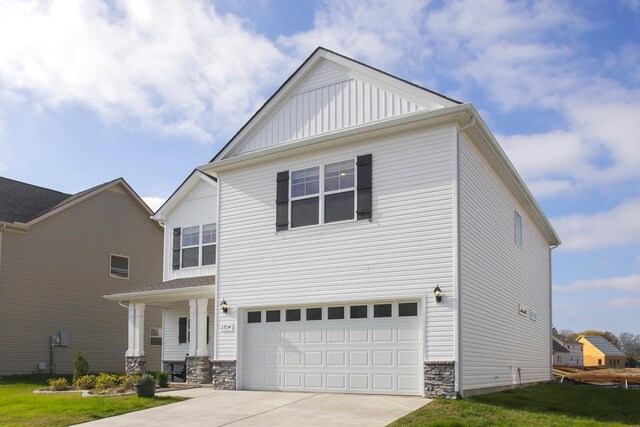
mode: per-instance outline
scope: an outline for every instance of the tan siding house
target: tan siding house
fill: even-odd
[[[75,352],[86,351],[91,371],[121,371],[127,347],[127,324],[126,309],[102,298],[104,293],[124,291],[145,283],[162,280],[162,230],[155,221],[149,220],[150,210],[121,178],[73,196],[55,192],[64,201],[46,209],[48,203],[41,200],[54,192],[1,178],[0,185],[10,189],[0,193],[0,214],[5,214],[0,223],[0,374],[46,372],[50,371],[50,337],[66,331],[69,335],[69,346],[54,348],[53,366],[58,373],[72,372]],[[149,346],[149,327],[162,328],[160,309],[150,307],[146,314],[145,349],[148,370],[159,370],[161,346]],[[5,197],[14,203],[22,195],[37,201],[29,209],[33,212],[46,208],[30,220],[12,220]],[[128,278],[113,277],[110,264],[112,254],[128,257]]]

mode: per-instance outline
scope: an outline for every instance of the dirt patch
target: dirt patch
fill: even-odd
[[[596,384],[620,384],[626,381],[630,384],[640,384],[640,368],[631,368],[617,369],[590,367],[586,368],[574,367],[556,367],[554,370],[554,376],[559,377],[564,376],[569,379],[580,382]]]

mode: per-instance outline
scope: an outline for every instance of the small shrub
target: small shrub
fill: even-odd
[[[168,386],[168,374],[165,372],[158,372],[155,374],[156,378],[158,387],[163,388],[167,388]]]
[[[49,385],[51,390],[58,391],[66,390],[70,387],[66,378],[62,377],[63,378],[52,378],[47,381]]]
[[[118,386],[120,382],[120,376],[116,374],[101,373],[96,377],[95,388],[98,389],[109,389],[114,388]]]
[[[156,381],[155,377],[152,374],[148,373],[143,374],[138,381],[138,383],[142,384],[146,384],[155,383]]]
[[[75,356],[74,364],[74,368],[73,381],[74,383],[80,378],[85,376],[89,374],[89,366],[86,354],[83,352],[77,352]]]
[[[74,381],[74,386],[79,389],[85,390],[89,390],[93,389],[96,385],[96,376],[94,375],[85,375],[80,377]]]

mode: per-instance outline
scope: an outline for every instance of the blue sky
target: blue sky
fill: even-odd
[[[476,106],[527,183],[564,242],[554,253],[554,325],[559,328],[640,332],[640,0],[530,1],[474,0],[453,2],[414,0],[388,2],[359,0],[325,1],[154,1],[150,0],[110,1],[59,0],[0,3],[0,175],[70,193],[122,176],[154,207],[171,193],[196,165],[205,164],[318,44]]]

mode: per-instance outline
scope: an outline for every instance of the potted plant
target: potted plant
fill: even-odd
[[[142,375],[138,381],[134,385],[135,390],[138,397],[154,397],[155,393],[156,385],[156,381],[153,375],[147,373]]]

